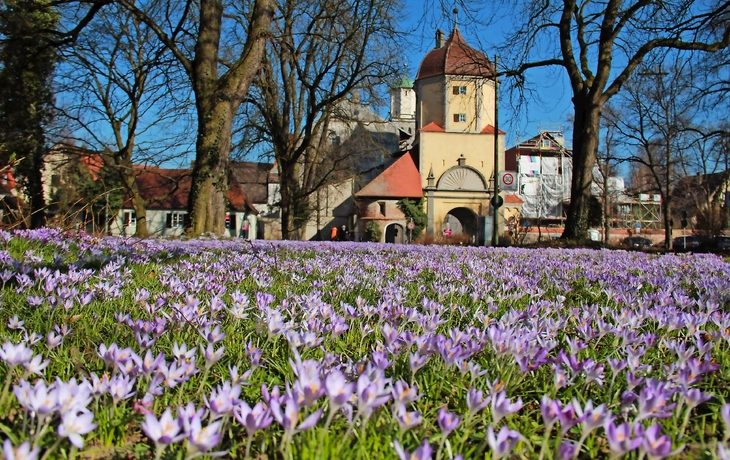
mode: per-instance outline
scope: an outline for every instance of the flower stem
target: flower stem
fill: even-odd
[[[539,460],[543,460],[546,448],[546,446],[548,443],[551,431],[552,431],[552,425],[551,425],[547,427],[546,426],[545,432],[543,438],[541,449],[539,457]]]
[[[13,374],[14,366],[9,366],[7,373],[5,382],[3,388],[2,393],[0,396],[0,409],[3,413],[7,412],[6,403],[6,399],[9,391],[9,387],[11,383]]]
[[[51,447],[47,450],[46,450],[41,458],[41,460],[46,460],[49,456],[60,444],[63,440],[64,438],[59,437]]]

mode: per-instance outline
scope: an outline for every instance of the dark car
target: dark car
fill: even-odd
[[[714,239],[715,247],[716,249],[723,250],[729,250],[730,248],[730,236],[719,236]]]
[[[638,236],[633,236],[626,238],[621,241],[621,245],[625,247],[640,248],[644,248],[651,247],[653,243],[647,238],[642,237]]]
[[[686,236],[673,238],[673,250],[693,249],[698,249],[701,245],[701,241],[696,236],[692,235]]]

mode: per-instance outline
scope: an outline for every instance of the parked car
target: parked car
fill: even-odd
[[[723,250],[729,250],[730,248],[730,236],[719,236],[714,239],[715,247],[716,249]]]
[[[626,238],[622,240],[620,244],[625,247],[640,248],[644,248],[651,247],[653,243],[648,238],[637,236],[632,236]]]
[[[677,237],[673,239],[673,250],[698,249],[701,245],[700,239],[693,235],[689,235],[687,236]]]

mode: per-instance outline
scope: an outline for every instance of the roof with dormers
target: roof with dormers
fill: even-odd
[[[423,192],[420,185],[421,181],[421,177],[410,152],[407,152],[386,169],[372,181],[355,194],[356,197],[400,198],[419,198],[423,197]]]
[[[468,45],[457,28],[455,27],[442,47],[431,50],[422,61],[415,81],[430,77],[444,75],[478,76],[491,78],[494,73],[494,65],[484,54]]]

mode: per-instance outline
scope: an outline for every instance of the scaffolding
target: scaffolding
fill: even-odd
[[[518,194],[524,202],[522,206],[521,215],[528,219],[562,220],[564,216],[563,209],[564,203],[569,201],[571,192],[572,160],[568,150],[562,145],[564,141],[562,132],[556,131],[541,131],[538,136],[519,145],[518,169],[519,173],[517,178]]]
[[[619,203],[617,207],[617,224],[622,227],[627,228],[659,229],[663,229],[661,205],[661,197],[657,194],[652,195],[646,194],[640,194],[638,198]]]

